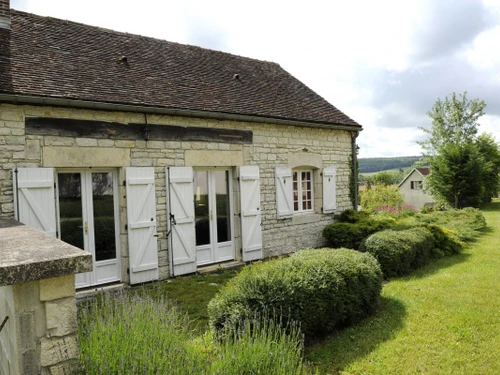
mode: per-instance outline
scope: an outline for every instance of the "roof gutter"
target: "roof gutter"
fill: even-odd
[[[319,128],[323,128],[353,131],[361,131],[363,126],[357,125],[351,125],[322,123],[266,117],[216,112],[166,108],[164,107],[155,107],[127,104],[122,104],[91,101],[72,99],[67,99],[10,94],[0,93],[0,102],[6,102],[18,104],[33,105],[41,105],[67,107],[100,110],[128,112],[134,112],[163,115],[204,118],[208,118],[220,120],[227,120],[253,122]]]

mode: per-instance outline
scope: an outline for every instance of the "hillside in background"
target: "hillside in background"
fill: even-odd
[[[401,157],[394,157],[372,158],[358,158],[360,173],[370,173],[383,171],[395,169],[397,170],[402,169],[404,170],[410,167],[416,162],[421,159],[421,156],[405,156]]]

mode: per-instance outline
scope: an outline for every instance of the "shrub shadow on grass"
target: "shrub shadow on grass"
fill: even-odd
[[[423,267],[413,271],[413,272],[405,276],[397,278],[391,278],[396,279],[404,280],[425,278],[433,275],[438,272],[444,268],[448,268],[466,261],[470,256],[470,254],[463,252],[462,253],[438,259]]]
[[[404,325],[404,321],[406,314],[406,309],[403,303],[399,299],[385,297],[381,297],[380,308],[376,314],[363,320],[354,326],[340,330],[324,339],[306,347],[306,360],[316,365],[322,364],[319,368],[321,374],[337,374],[351,363],[365,356],[374,350],[381,344],[393,338]]]
[[[495,200],[481,207],[481,211],[485,212],[489,212],[500,211],[500,200]]]

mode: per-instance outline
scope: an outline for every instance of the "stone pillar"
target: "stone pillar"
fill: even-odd
[[[11,375],[27,375],[36,374],[49,375],[68,374],[77,363],[78,351],[76,336],[77,324],[75,292],[75,273],[91,271],[92,267],[92,258],[90,254],[38,231],[20,224],[11,219],[0,219],[0,305],[0,323],[7,318],[0,335],[0,373]]]

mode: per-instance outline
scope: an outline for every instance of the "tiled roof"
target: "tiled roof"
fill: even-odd
[[[428,167],[423,167],[421,168],[416,168],[423,176],[427,176],[430,172],[430,168]]]
[[[276,119],[360,127],[357,123],[292,76],[275,63],[247,58],[217,51],[104,29],[68,21],[12,10],[12,31],[0,30],[0,92],[9,94],[144,106],[181,110],[253,116]]]

